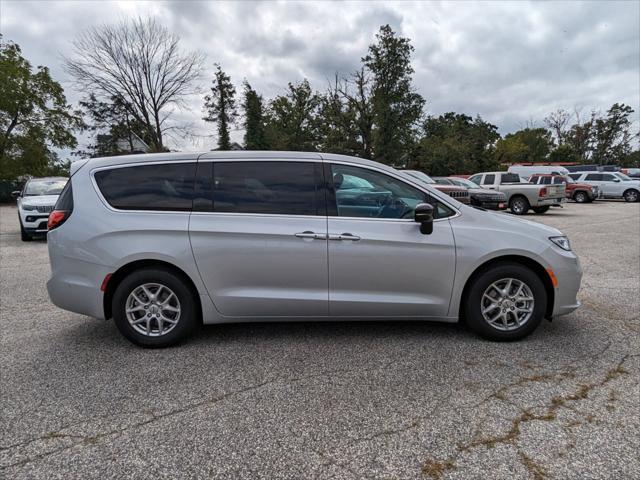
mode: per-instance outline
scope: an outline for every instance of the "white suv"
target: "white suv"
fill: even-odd
[[[577,182],[593,185],[598,187],[603,198],[623,198],[628,202],[637,202],[640,198],[640,181],[631,178],[619,172],[576,172],[568,174],[572,179]]]
[[[33,178],[27,181],[22,190],[13,192],[13,196],[17,198],[17,203],[19,219],[21,230],[21,239],[24,241],[30,241],[35,234],[46,234],[49,215],[53,209],[68,179],[64,177],[48,177],[46,178]]]

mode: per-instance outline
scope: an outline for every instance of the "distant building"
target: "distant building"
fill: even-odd
[[[104,134],[97,135],[97,143],[96,150],[102,154],[115,154],[132,153],[130,154],[145,153],[148,151],[149,147],[139,136],[132,132],[126,137],[114,138],[112,135]]]
[[[240,144],[236,142],[232,142],[230,145],[229,151],[237,151],[244,150],[244,149]],[[211,149],[211,151],[217,151],[220,149],[214,148],[216,149]]]

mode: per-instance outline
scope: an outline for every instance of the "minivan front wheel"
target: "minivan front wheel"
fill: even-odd
[[[112,310],[115,324],[122,334],[133,343],[145,347],[165,347],[173,345],[184,339],[192,330],[196,323],[195,301],[193,293],[183,280],[168,270],[156,268],[146,268],[134,272],[124,278],[118,286],[113,297]]]
[[[535,330],[542,320],[546,309],[547,297],[545,288],[539,277],[531,270],[523,265],[515,264],[499,264],[487,270],[474,279],[469,291],[468,301],[464,310],[466,323],[474,332],[488,339],[500,341],[518,340],[525,337]]]

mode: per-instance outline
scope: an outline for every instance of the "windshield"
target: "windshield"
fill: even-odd
[[[435,184],[436,182],[430,177],[424,173],[419,171],[411,170],[409,170],[403,171],[413,177],[417,178],[425,183],[430,184]]]
[[[621,173],[617,173],[617,172],[613,174],[622,180],[625,181],[632,181],[633,179],[626,175]]]
[[[25,196],[54,195],[59,195],[67,182],[67,179],[39,179],[35,180],[30,180],[25,187]]]
[[[450,179],[454,184],[468,188],[472,188],[476,189],[481,187],[480,186],[473,182],[467,179],[459,178],[452,178]]]

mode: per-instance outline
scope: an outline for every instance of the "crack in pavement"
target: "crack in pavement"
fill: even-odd
[[[605,386],[612,381],[629,373],[623,366],[628,359],[639,355],[625,354],[615,366],[606,371],[604,377],[598,381],[579,384],[577,389],[572,392],[562,395],[555,395],[543,406],[545,410],[539,414],[533,413],[534,407],[519,408],[520,414],[510,420],[511,426],[507,432],[499,435],[485,436],[474,434],[475,438],[465,444],[458,444],[456,454],[446,459],[439,459],[429,458],[424,462],[423,473],[435,480],[441,479],[445,472],[457,467],[456,463],[461,456],[480,447],[492,448],[500,444],[512,445],[516,450],[520,462],[532,476],[536,480],[546,479],[548,474],[545,467],[537,463],[525,454],[519,442],[522,431],[521,427],[528,422],[537,421],[553,421],[557,419],[558,412],[563,408],[574,410],[568,402],[578,402],[585,399],[594,391]],[[526,385],[531,382],[525,377],[522,381],[511,384],[510,388]],[[506,401],[507,398],[499,394],[496,398],[501,401]],[[506,392],[508,388],[501,387],[498,391]],[[546,376],[541,374],[541,378]]]

